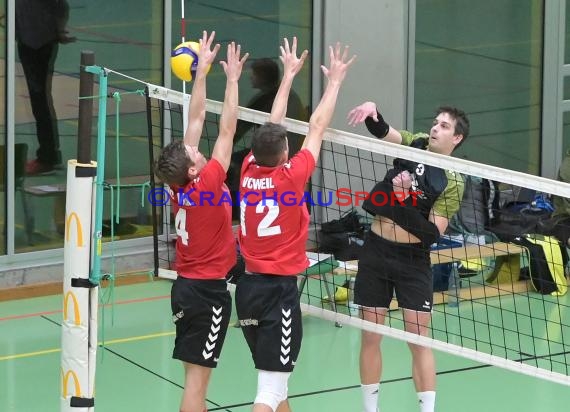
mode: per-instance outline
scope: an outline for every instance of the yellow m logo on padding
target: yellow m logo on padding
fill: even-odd
[[[83,236],[82,225],[80,220],[78,216],[75,212],[73,212],[67,217],[65,226],[66,228],[66,241],[70,241],[70,235],[71,223],[72,219],[75,221],[76,225],[76,232],[77,238],[76,243],[77,241],[77,247],[83,247]]]
[[[81,397],[81,390],[79,380],[75,372],[69,369],[64,375],[62,368],[62,397],[67,399],[68,394],[68,390],[69,378],[72,377],[74,385],[74,391],[75,393],[71,396]]]
[[[77,299],[74,293],[70,291],[69,291],[65,294],[64,299],[64,306],[63,313],[64,321],[68,321],[68,310],[69,298],[71,297],[73,305],[74,317],[74,322],[77,327],[81,324],[79,307]]]

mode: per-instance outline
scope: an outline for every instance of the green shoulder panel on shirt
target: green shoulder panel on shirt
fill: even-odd
[[[399,131],[402,137],[402,145],[410,146],[414,140],[416,140],[420,138],[429,138],[429,135],[425,133],[415,133],[415,134],[405,130],[401,130]]]
[[[448,182],[447,186],[434,203],[432,208],[435,214],[445,217],[449,219],[459,210],[464,191],[464,182],[462,174],[447,170],[445,171]],[[415,133],[415,134],[405,130],[399,130],[402,137],[402,145],[410,146],[416,140],[421,138],[425,139],[429,139],[429,134],[425,133]]]
[[[432,208],[435,214],[450,219],[459,210],[464,191],[464,181],[463,177],[460,173],[447,170],[445,171],[448,183],[444,190],[436,200]]]

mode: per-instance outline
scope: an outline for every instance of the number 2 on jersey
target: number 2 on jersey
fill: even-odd
[[[263,201],[255,205],[257,214],[261,214],[265,212],[266,206],[268,210],[267,213],[260,222],[257,228],[257,237],[266,237],[281,234],[281,229],[280,225],[272,226],[271,225],[277,218],[279,214],[279,205],[275,199],[265,199],[265,205]],[[245,199],[243,199],[240,204],[240,219],[242,235],[246,237],[245,211],[247,206],[254,206],[247,204]]]

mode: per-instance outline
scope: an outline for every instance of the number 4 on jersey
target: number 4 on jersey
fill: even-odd
[[[175,219],[175,227],[177,236],[181,239],[182,243],[186,246],[188,245],[189,235],[186,229],[186,209],[180,208],[177,213]]]

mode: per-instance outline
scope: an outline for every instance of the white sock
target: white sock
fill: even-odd
[[[420,412],[434,412],[435,406],[435,402],[436,392],[434,391],[426,391],[424,392],[418,392],[417,395],[419,400],[420,408]]]
[[[367,385],[361,384],[362,396],[363,402],[364,412],[378,412],[379,383],[374,384],[369,384]]]

